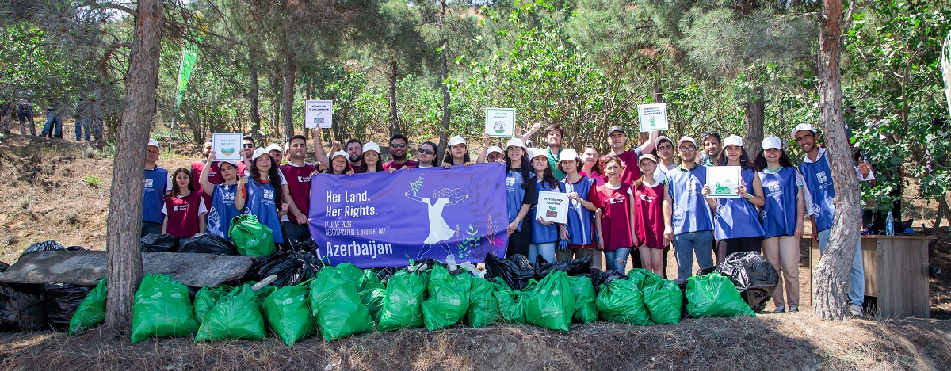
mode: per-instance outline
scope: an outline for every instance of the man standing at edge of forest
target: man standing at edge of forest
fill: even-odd
[[[289,209],[289,213],[282,217],[281,224],[285,241],[305,241],[311,237],[308,225],[309,201],[311,184],[311,175],[318,170],[314,165],[306,164],[305,160],[307,152],[306,138],[301,135],[295,135],[290,139],[287,164],[281,165],[279,170],[284,174],[291,199],[290,203],[297,207]]]
[[[547,158],[549,163],[549,167],[558,181],[561,181],[565,178],[566,174],[558,169],[557,166],[562,148],[564,133],[564,129],[558,124],[551,124],[544,129],[547,148]],[[541,128],[541,122],[538,122],[526,133],[522,137],[523,142],[527,142],[530,136],[536,132]]]
[[[835,215],[835,190],[828,158],[825,148],[820,148],[816,142],[816,132],[812,125],[807,123],[803,123],[796,126],[793,132],[795,141],[805,154],[799,168],[805,180],[808,192],[811,196],[811,205],[812,239],[819,243],[820,255],[824,252],[830,236]],[[861,316],[864,301],[865,289],[864,267],[862,262],[861,239],[859,237],[849,276],[849,313],[854,316]]]
[[[705,166],[714,166],[714,163],[719,155],[722,148],[722,137],[715,131],[710,131],[702,134],[701,139],[703,147],[703,151],[701,155],[700,163]]]
[[[158,143],[155,139],[150,138],[147,145],[147,150],[146,159],[144,167],[144,175],[145,179],[142,199],[143,213],[141,236],[143,237],[149,234],[162,234],[162,224],[165,218],[162,208],[164,204],[164,197],[170,193],[172,187],[169,178],[167,170],[158,167],[156,163],[159,158],[159,150]]]
[[[622,172],[620,179],[622,183],[627,183],[632,184],[641,176],[638,164],[639,156],[645,153],[651,153],[655,147],[656,140],[659,135],[659,131],[651,131],[649,135],[649,139],[641,145],[626,151],[625,148],[627,140],[623,126],[613,126],[609,128],[609,134],[608,141],[612,151],[601,157],[600,161],[603,163],[611,157],[617,156],[621,160],[622,166]]]
[[[383,164],[384,171],[398,170],[404,168],[416,168],[418,165],[416,161],[407,159],[408,149],[408,140],[402,133],[396,133],[391,137],[389,142],[390,146],[390,152],[392,160]]]
[[[696,253],[697,263],[702,270],[714,266],[713,251],[709,248],[713,240],[713,224],[711,211],[701,191],[706,182],[706,168],[697,162],[697,145],[691,137],[683,137],[679,140],[678,147],[681,159],[681,165],[668,172],[665,182],[669,191],[664,197],[663,207],[665,224],[664,238],[673,243],[678,266],[678,280],[685,280],[691,276],[694,253]]]

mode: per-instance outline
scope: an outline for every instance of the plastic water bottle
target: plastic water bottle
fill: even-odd
[[[889,236],[894,236],[894,219],[891,211],[889,211],[887,215],[885,225],[886,231],[886,235]]]

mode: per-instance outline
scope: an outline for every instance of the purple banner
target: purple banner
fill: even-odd
[[[372,267],[405,266],[412,259],[434,258],[443,262],[451,253],[457,262],[482,262],[488,253],[504,256],[507,244],[504,164],[492,163],[464,167],[400,170],[391,173],[367,173],[350,176],[321,174],[312,176],[309,218],[311,235],[319,247],[316,253],[321,260],[332,265],[348,262],[362,268]]]

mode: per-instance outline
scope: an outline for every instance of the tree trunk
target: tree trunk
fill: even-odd
[[[390,62],[389,85],[389,107],[390,111],[389,126],[389,135],[391,136],[397,133],[402,133],[399,123],[396,101],[396,85],[398,68],[397,70],[397,63],[395,60]]]
[[[283,131],[284,142],[287,143],[294,134],[293,108],[295,92],[296,68],[296,55],[292,48],[288,46],[285,49],[285,66],[282,105]]]
[[[761,148],[764,135],[764,122],[765,114],[764,91],[762,86],[756,86],[753,90],[752,94],[748,96],[745,106],[744,119],[746,126],[746,134],[744,138],[744,148],[752,159]]]
[[[249,86],[250,106],[250,115],[251,125],[250,136],[257,138],[260,136],[261,125],[261,121],[259,109],[259,86],[258,77],[257,54],[253,48],[250,49],[249,71],[250,87]]]
[[[442,50],[440,57],[440,73],[441,81],[440,85],[443,97],[443,107],[442,128],[437,149],[437,159],[440,158],[439,154],[444,152],[448,142],[448,138],[450,123],[450,94],[446,81],[448,78],[448,49],[447,51],[448,42],[444,38],[441,42]],[[446,0],[441,0],[441,6],[440,23],[443,24],[447,8]]]
[[[117,131],[117,150],[114,159],[113,180],[110,191],[110,207],[107,226],[107,273],[109,285],[105,317],[107,330],[117,335],[127,334],[131,327],[133,297],[142,278],[142,265],[140,247],[141,222],[143,209],[141,200],[144,184],[143,169],[152,121],[156,110],[156,92],[158,84],[158,71],[163,21],[163,5],[161,0],[138,0],[133,40],[125,83],[125,98],[121,122]]]
[[[843,30],[842,0],[823,0],[823,14],[820,20],[821,34],[818,60],[821,119],[823,125],[828,158],[830,163],[836,195],[835,204],[836,212],[831,234],[823,255],[816,267],[813,278],[815,290],[815,312],[817,317],[826,320],[841,320],[847,313],[847,295],[849,287],[849,273],[860,235],[862,211],[858,184],[851,158],[850,145],[846,135],[842,107],[842,96],[839,65]]]

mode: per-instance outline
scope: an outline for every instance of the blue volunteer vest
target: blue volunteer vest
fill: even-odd
[[[214,234],[229,240],[228,232],[230,228],[230,223],[233,218],[242,212],[235,207],[235,197],[237,188],[237,184],[228,185],[224,184],[219,184],[215,186],[212,196],[211,207],[208,213],[208,218],[206,228],[206,233]]]
[[[164,204],[165,193],[169,180],[169,176],[166,170],[156,166],[155,169],[150,170],[146,169],[144,171],[143,206],[143,221],[157,223],[163,223],[166,215],[161,212]]]
[[[244,213],[255,215],[261,224],[269,227],[273,233],[273,239],[275,243],[284,243],[280,223],[274,199],[274,189],[270,183],[261,183],[254,180],[250,180],[246,183],[247,195]]]
[[[668,172],[667,176],[668,192],[672,199],[673,203],[672,217],[673,231],[674,235],[700,231],[708,231],[713,229],[712,215],[710,209],[701,192],[706,180],[706,167],[698,165],[692,170],[688,171],[680,166]]]
[[[812,212],[815,216],[816,223],[818,231],[823,231],[832,227],[834,220],[835,208],[834,204],[835,194],[835,190],[827,155],[823,155],[814,162],[810,163],[804,162],[799,165],[799,170],[803,175],[804,181],[811,194],[812,202]]]
[[[524,182],[521,172],[508,170],[506,173],[506,203],[508,218],[508,223],[511,224],[517,216],[523,203],[525,196],[525,189],[521,186]],[[522,222],[519,221],[518,230],[521,230]],[[530,179],[534,179],[534,174],[530,173]]]
[[[582,206],[580,202],[569,200],[568,209],[567,227],[570,245],[586,245],[594,243],[593,237],[592,212]],[[576,192],[582,200],[589,200],[590,193],[591,189],[595,182],[593,179],[586,176],[582,176],[578,183],[572,184],[565,179],[560,183],[565,193]]]
[[[761,180],[765,198],[765,204],[760,213],[760,217],[765,234],[764,238],[768,238],[780,236],[793,236],[796,225],[796,198],[798,191],[796,183],[796,168],[788,167],[774,173],[764,171],[757,173]]]
[[[537,221],[538,215],[538,209],[537,205],[532,205],[529,215],[532,222],[532,235],[530,243],[534,244],[549,243],[558,241],[558,235],[557,224],[544,225]],[[540,181],[536,181],[537,192],[548,191],[561,192],[561,187],[553,188],[545,182]]]
[[[754,205],[743,198],[719,198],[714,221],[715,240],[721,240],[748,237],[761,237],[765,235],[764,229],[759,219],[758,211]],[[755,175],[754,171],[750,169],[742,169],[741,174],[742,179],[751,196],[753,192],[753,178]]]

